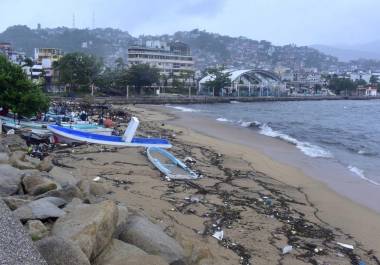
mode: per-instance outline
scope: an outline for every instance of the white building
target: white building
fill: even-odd
[[[286,92],[286,88],[285,84],[281,82],[281,78],[273,72],[265,70],[257,69],[239,70],[227,69],[222,72],[229,74],[229,78],[231,82],[229,85],[223,88],[220,88],[220,96],[278,96],[282,95]],[[216,95],[215,91],[210,91],[209,87],[207,86],[207,82],[214,80],[215,76],[211,75],[207,75],[199,81],[199,93],[201,94]]]
[[[169,43],[158,41],[148,41],[143,45],[133,46],[128,49],[128,65],[131,66],[137,64],[148,64],[152,67],[158,68],[161,74],[166,76],[170,78],[173,76],[180,76],[184,72],[194,72],[194,62],[190,52],[190,48],[185,43],[175,42]]]

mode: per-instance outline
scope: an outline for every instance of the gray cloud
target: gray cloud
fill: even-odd
[[[255,39],[265,39],[280,44],[290,43],[305,44],[319,43],[323,44],[368,42],[379,38],[377,28],[380,23],[380,17],[378,13],[380,6],[380,0],[214,0],[64,0],[0,0],[0,31],[11,25],[22,24],[34,27],[40,22],[43,27],[72,26],[72,15],[75,13],[76,26],[81,28],[92,27],[92,14],[95,13],[95,26],[100,27],[113,27],[130,31],[133,35],[172,33],[178,30],[189,30],[197,28],[234,36],[245,36]]]

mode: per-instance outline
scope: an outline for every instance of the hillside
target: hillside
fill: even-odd
[[[371,60],[371,59],[380,60],[380,50],[372,49],[370,48],[373,48],[365,45],[337,47],[324,45],[311,45],[311,47],[316,49],[323,53],[333,56],[337,57],[340,61],[347,62],[354,60],[362,59],[366,59]]]
[[[310,67],[321,69],[327,69],[332,65],[337,64],[337,60],[335,57],[326,55],[312,48],[306,47],[298,47],[294,45],[276,46],[267,41],[257,41],[242,37],[235,38],[198,30],[177,32],[173,35],[151,36],[141,36],[137,38],[132,36],[127,32],[115,29],[108,28],[104,29],[71,29],[62,27],[50,29],[31,29],[25,26],[13,26],[0,34],[0,42],[6,41],[11,43],[17,50],[24,51],[29,56],[33,55],[34,48],[39,47],[54,47],[59,48],[66,52],[80,51],[95,54],[103,58],[107,64],[112,64],[118,57],[127,58],[127,47],[139,40],[156,39],[168,41],[181,41],[188,44],[191,48],[197,68],[201,70],[217,65],[225,65],[228,67],[247,68],[251,67],[272,68],[279,66],[283,66],[296,69]]]

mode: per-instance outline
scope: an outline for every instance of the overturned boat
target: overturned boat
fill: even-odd
[[[147,154],[148,158],[156,168],[164,174],[168,179],[181,180],[188,180],[197,179],[198,175],[189,168],[183,162],[167,151],[163,149],[155,147],[151,147],[147,149]]]
[[[130,122],[123,136],[117,136],[103,135],[95,133],[87,132],[69,128],[56,125],[50,125],[46,128],[53,133],[55,139],[61,142],[71,143],[75,142],[90,143],[96,144],[117,146],[124,147],[150,147],[171,148],[172,145],[165,139],[151,138],[142,138],[134,137],[137,129],[139,125],[139,120],[135,117],[133,117]]]

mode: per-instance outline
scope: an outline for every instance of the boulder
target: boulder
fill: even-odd
[[[88,194],[94,196],[102,196],[107,194],[110,190],[107,184],[97,183],[92,181],[86,180],[82,180],[78,182],[77,185],[85,194]]]
[[[0,196],[7,196],[11,195],[16,194],[19,189],[20,183],[21,183],[21,179],[23,172],[18,169],[6,164],[0,164]]]
[[[32,174],[34,175],[29,175],[24,177],[22,181],[24,188],[27,193],[35,196],[38,195],[43,194],[51,190],[53,190],[57,189],[57,184],[50,180],[50,179],[43,177],[40,175],[36,175]]]
[[[126,230],[128,214],[128,210],[126,206],[122,205],[119,205],[117,206],[118,210],[118,219],[115,232],[113,237],[118,239],[122,232]]]
[[[118,259],[116,258],[106,263],[93,263],[96,265],[152,265],[150,264],[157,265],[169,265],[162,257],[154,255],[144,254],[146,255],[132,255],[127,258],[129,259]],[[178,264],[174,263],[170,265],[185,265],[184,263]]]
[[[48,229],[46,227],[41,221],[37,220],[29,220],[26,225],[27,230],[33,241],[39,240],[47,236],[49,233]]]
[[[71,241],[58,237],[53,236],[51,237],[47,237],[41,240],[36,242],[36,246],[38,250],[47,262],[50,265],[89,265],[91,264],[86,256],[76,244]]]
[[[96,259],[95,264],[100,264],[98,265],[112,263],[112,261],[117,260],[119,259],[124,260],[128,259],[128,256],[135,255],[147,255],[147,253],[137,247],[116,239],[112,239],[110,243],[108,245]]]
[[[151,222],[146,218],[139,216],[135,215],[128,217],[127,223],[126,230],[122,232],[120,236],[120,240],[134,245],[140,248],[150,254],[154,255],[158,255],[164,258],[168,263],[177,262],[184,260],[184,250],[174,239],[170,237],[163,231],[161,227]]]
[[[35,169],[36,167],[37,166],[27,161],[25,161],[25,152],[23,151],[16,151],[12,153],[9,159],[9,163],[13,166],[19,169],[24,170],[31,169]]]
[[[52,170],[54,166],[53,167],[52,161],[52,157],[50,156],[45,157],[42,161],[41,161],[37,167],[37,169],[41,171],[48,172]]]
[[[80,191],[80,189],[75,186],[69,185],[68,185],[58,190],[52,190],[45,193],[41,195],[37,196],[37,198],[50,197],[56,197],[61,198],[69,202],[74,198],[78,198],[83,199],[85,198],[84,194]]]
[[[24,196],[16,197],[18,196],[10,196],[8,197],[4,197],[3,200],[12,211],[15,210],[20,207],[32,201]]]
[[[60,198],[48,197],[46,198],[42,198],[24,205],[18,208],[13,212],[16,217],[22,221],[34,220],[36,219],[40,220],[44,220],[50,218],[58,218],[64,216],[65,212],[58,207],[65,204],[66,202]]]
[[[55,223],[52,230],[53,235],[74,241],[82,250],[91,261],[102,252],[101,251],[108,245],[115,230],[118,218],[118,213],[116,205],[113,201],[105,201],[98,204],[81,204],[70,211],[63,217],[58,219]]]
[[[77,198],[73,198],[71,202],[67,204],[63,210],[67,213],[72,211],[76,209],[75,208],[79,205],[83,204],[83,201],[81,199]]]
[[[7,152],[22,151],[26,151],[28,148],[25,141],[19,135],[13,134],[15,135],[8,135],[5,137],[1,137],[0,140],[0,144]]]
[[[0,152],[0,164],[8,163],[9,157],[9,155],[5,152]]]
[[[62,186],[71,185],[75,185],[77,184],[79,180],[72,175],[69,171],[59,167],[54,166],[49,172],[49,176],[56,182],[60,184]]]

